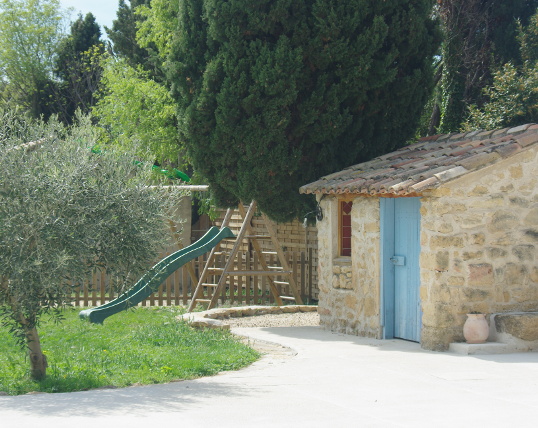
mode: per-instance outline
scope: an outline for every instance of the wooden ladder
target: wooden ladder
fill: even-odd
[[[212,267],[218,252],[216,247],[212,249],[193,295],[188,311],[190,312],[200,303],[206,305],[207,309],[215,307],[228,277],[251,276],[267,276],[271,292],[278,306],[282,306],[284,301],[295,301],[297,305],[303,303],[295,280],[277,236],[276,229],[271,220],[262,214],[263,219],[268,235],[253,235],[251,221],[256,209],[256,202],[252,200],[246,212],[243,203],[239,203],[239,211],[243,221],[235,242],[223,268]],[[245,239],[248,240],[257,254],[262,270],[234,270],[234,262]],[[268,254],[276,255],[281,266],[269,266],[264,257]],[[274,248],[273,252],[262,252],[261,240],[270,240]],[[284,286],[289,286],[292,296],[282,296],[279,290]],[[231,218],[232,210],[228,208],[222,226],[227,226]],[[220,276],[217,283],[209,283],[205,280],[210,275]],[[204,287],[212,291],[207,298],[203,296]],[[274,278],[280,277],[281,281]]]

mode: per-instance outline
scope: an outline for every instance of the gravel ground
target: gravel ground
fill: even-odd
[[[231,328],[258,327],[285,327],[308,326],[319,326],[319,316],[317,312],[300,312],[296,313],[270,314],[245,317],[231,318],[222,320],[224,323],[229,324]]]

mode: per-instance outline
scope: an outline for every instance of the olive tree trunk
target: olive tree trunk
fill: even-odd
[[[26,338],[31,368],[31,377],[35,380],[41,380],[46,376],[47,360],[41,349],[41,346],[37,329],[34,327],[26,330]]]
[[[17,303],[17,299],[10,293],[8,286],[9,281],[7,277],[3,276],[0,279],[0,290],[2,290],[10,306],[18,324],[24,329],[27,349],[28,349],[29,357],[31,368],[31,377],[35,380],[41,380],[46,376],[47,360],[41,349],[39,335],[35,326],[31,327],[31,324],[24,315]]]

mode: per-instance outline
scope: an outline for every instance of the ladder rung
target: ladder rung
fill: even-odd
[[[209,299],[196,299],[196,302],[205,303],[209,303],[212,301]]]
[[[243,237],[247,238],[256,239],[269,239],[272,237],[269,235],[246,235]]]
[[[275,251],[262,251],[262,254],[267,255],[277,255],[279,254]]]
[[[281,285],[289,285],[289,282],[283,281],[273,281],[274,284]]]
[[[291,271],[229,271],[224,273],[227,275],[234,276],[260,275],[264,275],[269,276],[286,274],[290,274],[293,272]]]
[[[217,251],[219,252],[214,252],[213,255],[228,255],[228,252],[222,251]]]
[[[217,287],[218,285],[219,284],[209,283],[202,283],[202,286],[213,287]]]
[[[283,300],[291,301],[295,301],[296,299],[294,297],[288,296],[281,296],[279,297]]]
[[[208,268],[208,273],[222,273],[224,270],[224,268],[211,267],[213,268]]]
[[[278,270],[282,270],[282,267],[280,266],[267,266],[268,269]]]

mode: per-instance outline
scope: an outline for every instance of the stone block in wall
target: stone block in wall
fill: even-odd
[[[510,246],[514,244],[515,243],[514,239],[514,235],[511,229],[508,229],[510,230],[504,233],[496,239],[492,240],[491,243],[494,246]]]
[[[448,285],[453,286],[463,286],[465,283],[465,278],[462,276],[452,275],[448,277],[447,281]]]
[[[488,215],[482,212],[470,212],[466,214],[458,217],[457,225],[463,229],[473,229],[481,226],[486,223],[489,219],[488,220]]]
[[[497,259],[506,257],[507,251],[501,248],[495,247],[489,247],[487,248],[486,249],[486,254],[488,258],[493,259]]]
[[[465,241],[464,236],[460,235],[453,235],[451,236],[432,236],[430,241],[430,245],[432,249],[437,248],[445,249],[446,248],[463,248],[465,245]]]
[[[479,196],[488,194],[490,191],[491,190],[487,187],[482,185],[478,185],[471,189],[471,190],[468,195],[471,196]]]
[[[507,290],[510,295],[510,302],[517,303],[528,303],[532,306],[538,304],[538,291],[537,287],[518,287],[516,288],[512,288]]]
[[[466,302],[484,302],[488,301],[493,298],[493,291],[483,289],[479,288],[465,287],[461,289],[461,293],[462,299]]]
[[[498,211],[493,214],[493,216],[488,226],[488,230],[493,233],[498,232],[504,232],[515,229],[519,224],[519,220],[517,216],[511,212],[507,211]]]
[[[457,317],[458,309],[457,307],[449,303],[436,302],[434,303],[424,303],[423,306],[423,319],[422,317],[423,328],[428,327],[445,328],[449,328],[454,325]]]
[[[512,206],[513,205],[518,208],[527,208],[529,205],[529,201],[526,199],[517,196],[513,196],[509,198],[509,201]]]
[[[451,292],[451,288],[445,284],[439,284],[441,285],[432,286],[429,291],[429,301],[433,303],[449,302],[453,300],[455,296]]]
[[[494,281],[493,268],[492,264],[484,263],[478,264],[469,264],[469,285],[474,285],[483,286],[492,285]]]
[[[538,226],[538,207],[534,207],[536,208],[531,209],[528,213],[524,218],[523,220],[523,224],[527,226]]]
[[[497,207],[502,206],[504,198],[501,194],[494,195],[490,195],[484,198],[477,198],[472,200],[469,205],[469,209],[476,210],[489,210],[499,208]]]
[[[443,198],[444,203],[439,203],[435,204],[435,206],[432,211],[437,215],[453,214],[465,212],[467,208],[463,203],[451,203],[450,200],[446,200]]]
[[[485,242],[485,238],[486,238],[485,234],[480,232],[481,233],[476,233],[471,235],[471,244],[478,245],[483,245]]]
[[[531,262],[535,260],[536,250],[535,246],[531,245],[517,245],[512,248],[512,251],[514,255],[518,258],[518,260],[523,262],[526,261],[531,261]]]
[[[534,229],[528,229],[524,231],[524,233],[525,241],[532,242],[538,242],[538,228]]]
[[[453,224],[449,223],[441,223],[437,225],[436,230],[438,232],[444,234],[452,233],[454,229],[454,228]]]
[[[500,267],[499,270],[501,271],[504,284],[508,287],[523,285],[528,277],[529,272],[526,266],[512,263],[507,263],[504,267]]]
[[[349,293],[347,293],[343,300],[344,304],[347,309],[351,309],[354,313],[357,309],[359,301],[357,296],[353,294]]]
[[[464,261],[480,259],[483,257],[483,252],[481,251],[476,251],[472,252],[468,251],[464,251],[466,252],[463,252],[463,259]]]
[[[461,329],[454,328],[423,327],[421,334],[421,348],[434,351],[446,351],[448,348],[450,343],[457,340],[463,340],[463,334]]]
[[[537,284],[538,284],[538,267],[533,267],[530,271],[529,273],[529,277],[531,281]]]
[[[523,169],[522,165],[514,165],[510,167],[509,168],[509,172],[512,179],[519,179],[523,177]]]
[[[436,253],[435,258],[436,262],[436,266],[435,270],[440,271],[444,271],[448,270],[450,259],[449,252],[447,251],[440,251]]]

